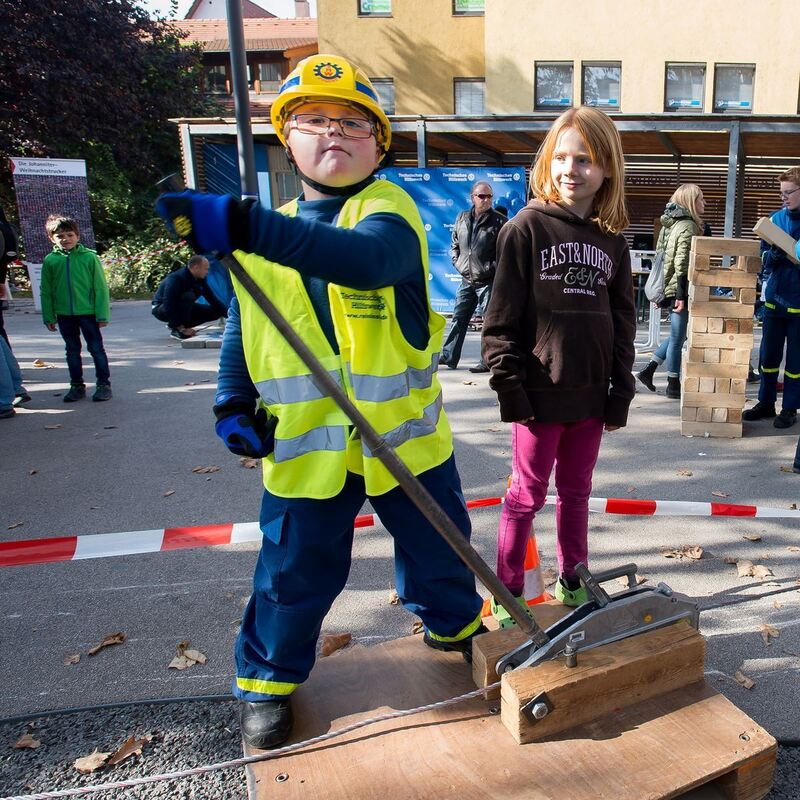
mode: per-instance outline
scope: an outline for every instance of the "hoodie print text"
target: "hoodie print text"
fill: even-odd
[[[584,294],[596,296],[596,286],[605,286],[613,270],[613,262],[606,252],[593,244],[576,242],[565,242],[540,249],[538,255],[540,266],[539,280],[561,281],[563,294]]]

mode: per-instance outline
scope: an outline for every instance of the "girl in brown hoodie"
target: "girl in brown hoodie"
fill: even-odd
[[[624,201],[624,166],[620,137],[609,117],[594,108],[581,107],[564,112],[554,123],[544,141],[529,181],[534,199],[501,230],[497,244],[498,260],[493,294],[483,324],[482,356],[492,372],[490,383],[498,396],[502,420],[512,423],[512,477],[500,521],[498,536],[498,576],[515,595],[522,595],[524,555],[535,515],[544,504],[552,470],[555,463],[557,548],[560,575],[554,595],[567,605],[579,605],[588,598],[575,573],[575,565],[587,562],[588,508],[592,476],[603,430],[612,431],[624,426],[634,391],[633,377],[635,317],[629,250],[621,231],[629,224]],[[501,624],[509,622],[503,608],[492,608]]]

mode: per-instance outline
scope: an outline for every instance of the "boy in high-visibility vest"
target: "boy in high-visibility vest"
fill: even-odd
[[[157,208],[197,250],[233,253],[374,427],[393,448],[468,538],[471,527],[453,457],[452,435],[443,408],[437,368],[445,321],[431,309],[428,292],[428,255],[424,227],[413,201],[401,188],[372,176],[390,145],[391,127],[368,78],[358,67],[337,56],[319,54],[303,60],[285,80],[271,111],[273,125],[302,181],[303,194],[276,212],[228,197],[186,193],[161,196]],[[237,283],[223,341],[215,409],[217,432],[234,454],[263,458],[265,488],[260,517],[263,542],[236,649],[235,695],[240,699],[240,722],[246,743],[257,748],[276,747],[289,737],[292,725],[291,694],[310,674],[323,618],[345,586],[350,566],[354,519],[367,497],[394,538],[396,590],[405,607],[424,621],[426,645],[471,656],[471,639],[481,628],[481,602],[471,573],[412,503],[332,400],[320,394],[305,366],[241,286]]]

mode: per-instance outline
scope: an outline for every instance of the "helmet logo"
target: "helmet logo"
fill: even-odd
[[[314,75],[324,80],[335,80],[341,77],[343,73],[343,71],[341,67],[330,62],[324,62],[315,66],[313,70]]]

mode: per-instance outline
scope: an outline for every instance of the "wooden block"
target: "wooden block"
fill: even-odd
[[[697,377],[691,377],[689,378],[685,378],[683,382],[683,391],[695,392],[699,391],[699,383],[700,379]]]
[[[501,695],[501,720],[518,743],[523,744],[552,737],[561,731],[598,719],[649,698],[658,696],[703,679],[705,644],[703,637],[686,622],[682,622],[597,648],[579,652],[577,667],[565,668],[562,660],[544,662],[534,667],[517,669],[502,676]],[[544,691],[554,709],[541,720],[531,724],[521,710],[522,706]]]
[[[742,409],[738,409],[728,408],[728,414],[727,421],[730,423],[735,423],[742,424]]]
[[[751,275],[756,275],[761,271],[762,265],[762,261],[760,256],[740,256],[736,261],[736,268],[745,273]]]
[[[729,422],[725,423],[702,422],[699,421],[695,422],[681,422],[681,435],[703,436],[707,433],[710,437],[731,438],[741,438],[742,434],[742,424]]]
[[[697,254],[694,250],[690,250],[690,271],[693,267],[698,271],[705,271],[711,269],[710,256],[708,255]]]
[[[714,316],[708,318],[707,328],[709,333],[722,333],[724,330],[724,319],[718,316]]]
[[[727,334],[732,333],[739,333],[739,320],[733,319],[726,319],[724,322],[724,330],[723,332]]]
[[[748,366],[736,364],[712,364],[699,362],[694,360],[689,359],[683,361],[683,371],[686,376],[696,376],[701,377],[705,376],[726,377],[733,379],[746,379],[748,372]]]
[[[753,330],[753,322],[752,318],[750,319],[739,319],[739,333],[748,333],[752,334]]]
[[[715,298],[707,302],[698,302],[693,305],[692,309],[693,313],[702,316],[725,318],[752,318],[753,310],[751,306],[742,304],[733,299],[727,298]],[[715,332],[722,332],[723,328],[720,326],[720,330]]]
[[[515,625],[510,628],[494,630],[476,637],[473,642],[472,676],[476,686],[481,687],[489,685],[499,680],[496,670],[497,660],[527,640]],[[542,628],[547,629],[572,610],[557,601],[547,601],[530,607],[533,617]],[[487,698],[498,697],[501,691],[497,689],[486,693]]]
[[[703,254],[711,256],[758,256],[760,251],[759,241],[734,238],[712,237],[693,237],[691,248],[697,255]]]
[[[735,359],[736,363],[741,364],[749,364],[750,357],[751,351],[751,347],[746,347],[748,348],[735,349]]]
[[[743,288],[738,291],[738,301],[744,304],[753,305],[756,300],[756,288]]]
[[[731,379],[727,378],[714,378],[715,386],[714,391],[725,394],[731,393]]]
[[[690,346],[688,349],[688,361],[695,363],[703,363],[704,353],[705,352],[703,348],[697,348]]]
[[[693,333],[706,333],[707,331],[708,318],[704,317],[697,317],[690,314],[689,323],[689,330]]]
[[[773,787],[775,764],[770,753],[765,753],[753,759],[740,769],[727,773],[714,782],[713,786],[722,793],[723,797],[732,800],[755,800],[766,797]]]
[[[702,408],[742,408],[746,398],[743,394],[719,393],[714,392],[709,394],[682,392],[682,401],[687,405]]]
[[[744,393],[746,390],[746,379],[740,378],[732,378],[730,382],[730,392],[735,394],[738,393]],[[748,367],[749,370],[749,364]]]
[[[738,363],[735,357],[735,351],[732,349],[722,349],[720,352],[720,363],[725,364],[736,364]]]
[[[693,284],[689,286],[689,298],[691,302],[708,302],[710,297],[710,287]]]
[[[716,379],[713,377],[700,377],[698,382],[699,384],[697,390],[692,390],[687,384],[683,387],[685,392],[690,392],[697,391],[701,393],[713,393],[715,390],[715,383]]]
[[[752,288],[756,286],[757,276],[753,274],[748,274],[738,269],[729,269],[723,268],[704,271],[698,270],[692,271],[690,266],[689,275],[689,281],[694,284],[705,286],[721,286],[733,288],[739,287],[744,288]]]
[[[795,248],[797,243],[791,235],[777,225],[768,217],[761,217],[757,222],[753,229],[758,237],[769,244],[779,247],[793,263],[800,264],[800,260],[796,257]]]
[[[728,408],[712,408],[712,422],[717,423],[722,423],[727,422],[728,412]]]
[[[696,420],[697,411],[696,407],[683,406],[681,409],[681,420],[684,421],[692,421],[692,422]]]
[[[697,407],[696,421],[699,423],[703,422],[704,423],[708,422],[709,424],[711,421],[711,407],[701,408]]]
[[[719,333],[713,334],[711,333],[703,334],[698,333],[693,335],[690,341],[691,347],[714,348],[727,348],[731,349],[740,348],[752,348],[753,340],[752,334],[726,333]]]
[[[704,349],[703,360],[704,363],[720,363],[720,348],[711,348],[709,347]]]

